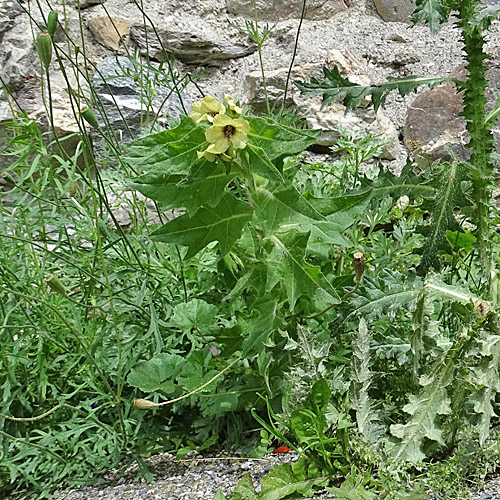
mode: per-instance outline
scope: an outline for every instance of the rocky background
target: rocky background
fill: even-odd
[[[108,123],[123,141],[136,136],[141,128],[155,123],[166,124],[168,115],[175,116],[204,94],[211,94],[220,99],[227,93],[260,111],[265,111],[262,81],[256,43],[227,22],[242,27],[254,16],[252,0],[57,0],[50,5],[58,11],[62,25],[56,34],[58,53],[64,61],[64,72],[54,57],[50,71],[56,133],[62,136],[78,132],[77,114],[68,89],[68,84],[83,98],[80,104],[92,99],[99,119]],[[426,26],[411,27],[410,15],[414,7],[412,0],[308,0],[290,81],[322,77],[322,66],[338,65],[343,76],[362,84],[379,83],[390,77],[414,75],[433,76],[465,76],[458,30],[449,23],[433,36]],[[448,157],[448,147],[460,156],[468,156],[464,146],[467,140],[463,119],[458,116],[462,103],[452,83],[404,97],[392,93],[384,107],[376,113],[368,105],[348,114],[340,103],[320,110],[320,99],[304,99],[291,82],[285,103],[304,117],[310,127],[325,130],[318,142],[319,152],[335,142],[339,125],[381,135],[395,140],[383,150],[382,158],[389,166],[397,169],[405,162],[407,147],[418,148],[414,154],[423,165],[434,159]],[[0,0],[0,71],[3,94],[0,89],[0,123],[11,120],[12,108],[22,108],[45,129],[49,128],[43,100],[39,61],[34,46],[34,37],[44,27],[39,9],[41,3],[30,0]],[[261,49],[271,105],[281,106],[302,8],[302,0],[256,0],[261,26],[275,26]],[[500,91],[500,23],[495,22],[489,34],[487,50],[490,55],[490,107],[494,100],[494,92]],[[197,79],[180,92],[172,92],[171,75],[165,62],[169,55],[175,56],[174,71],[178,78]],[[148,55],[151,70],[140,68],[129,61],[128,56],[138,58]],[[498,0],[484,0],[485,5],[494,6]],[[74,43],[80,45],[77,59]],[[45,16],[50,9],[43,3]]]

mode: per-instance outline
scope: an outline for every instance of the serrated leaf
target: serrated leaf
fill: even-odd
[[[416,8],[412,15],[412,20],[414,23],[423,22],[428,26],[432,33],[436,33],[439,29],[441,24],[447,22],[451,11],[450,6],[451,4],[442,0],[416,0]]]
[[[293,310],[299,298],[303,296],[312,297],[315,291],[320,288],[331,297],[331,301],[340,301],[335,289],[322,273],[319,267],[308,264],[304,261],[306,248],[309,235],[293,230],[286,233],[272,236],[271,240],[274,246],[267,260],[268,273],[267,277],[266,290],[271,291],[280,281],[286,289],[289,305],[289,309]]]
[[[175,128],[135,140],[128,145],[125,161],[137,169],[144,171],[154,171],[172,175],[185,175],[196,162],[209,166],[209,162],[197,159],[197,151],[203,150],[208,144],[205,137],[206,124],[201,123],[197,124],[190,118],[186,116],[181,116],[180,124]]]
[[[426,85],[431,88],[446,81],[456,81],[458,80],[448,78],[413,76],[390,80],[381,84],[364,86],[353,83],[341,76],[338,69],[335,65],[331,70],[326,67],[323,67],[324,78],[321,82],[314,78],[308,83],[295,81],[295,84],[299,89],[302,95],[309,97],[321,95],[323,97],[322,104],[322,108],[336,101],[341,100],[347,111],[357,108],[366,97],[371,96],[375,112],[384,103],[389,93],[394,90],[398,90],[401,95],[404,96],[417,90],[419,86]]]
[[[309,222],[312,220],[322,220],[325,218],[312,207],[306,199],[293,187],[287,187],[273,190],[262,188],[258,188],[255,195],[255,199],[257,207],[254,213],[254,219],[258,222],[265,224],[268,233],[272,233],[282,226],[290,223]]]
[[[132,369],[127,378],[128,383],[144,392],[152,392],[161,391],[167,394],[173,393],[176,388],[174,381],[175,377],[181,372],[185,362],[181,356],[174,354],[161,353],[156,355],[148,361],[141,361]]]
[[[203,205],[213,207],[217,205],[224,194],[224,187],[238,174],[234,170],[227,174],[226,166],[221,163],[212,163],[204,161],[201,165],[197,164],[196,167],[192,167],[189,175],[172,175],[161,173],[149,173],[134,179],[130,182],[131,187],[137,190],[149,198],[161,202],[165,210],[185,208],[191,216]]]
[[[172,220],[151,234],[151,237],[156,240],[168,243],[172,243],[189,246],[185,258],[190,258],[212,241],[218,241],[220,249],[222,255],[228,254],[235,242],[241,235],[243,228],[252,217],[252,209],[245,203],[238,200],[230,194],[226,193],[217,206],[212,208],[204,207],[197,212],[195,217],[191,217],[187,214],[183,215]]]
[[[185,303],[178,304],[174,307],[172,315],[169,320],[169,324],[180,329],[182,332],[190,332],[192,329],[200,331],[203,335],[212,333],[219,328],[217,322],[218,308],[214,305],[206,302],[200,299],[193,299]]]
[[[229,500],[257,500],[258,497],[255,491],[250,473],[246,472],[237,484],[234,491],[229,498]]]

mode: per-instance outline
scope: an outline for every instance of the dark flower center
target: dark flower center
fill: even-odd
[[[235,127],[231,126],[232,125],[228,125],[224,127],[223,132],[225,136],[229,141],[233,135],[234,135],[236,131]]]

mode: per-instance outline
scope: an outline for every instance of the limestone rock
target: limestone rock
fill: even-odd
[[[299,115],[303,117],[311,128],[324,130],[322,134],[315,143],[320,146],[329,146],[334,145],[339,137],[337,128],[341,126],[374,134],[380,135],[385,139],[395,139],[392,143],[383,148],[382,158],[393,160],[400,155],[400,147],[397,138],[397,130],[395,126],[380,110],[376,113],[367,101],[355,110],[346,112],[344,106],[340,103],[334,103],[326,108],[321,109],[321,98],[304,98],[293,83],[295,80],[309,81],[311,77],[322,78],[322,65],[304,64],[293,68],[287,92],[286,106],[296,110]],[[341,51],[336,49],[329,52],[325,61],[326,65],[336,65],[343,76],[362,85],[369,85],[369,79],[364,72],[365,68],[361,62],[355,58],[353,54],[346,50]],[[287,76],[288,68],[282,68],[267,73],[266,77],[268,97],[271,107],[278,108],[282,105]],[[247,74],[247,93],[250,105],[260,111],[265,111],[265,99],[260,71],[255,71]]]
[[[161,40],[161,45],[153,29],[148,25],[146,34],[143,24],[132,24],[130,33],[131,37],[137,44],[144,55],[147,51],[151,57],[161,61],[166,59],[165,51],[172,54],[181,61],[188,64],[199,64],[216,66],[221,65],[224,61],[249,55],[257,50],[256,44],[247,36],[236,32],[223,23],[213,24],[196,17],[187,15],[168,16],[156,30]]]
[[[396,22],[411,23],[411,16],[415,8],[415,3],[411,0],[374,0],[374,2],[377,12],[384,21],[391,22]]]
[[[257,0],[256,5],[259,19],[274,21],[296,18],[300,18],[303,4],[303,0]],[[346,2],[346,0],[309,0],[306,5],[305,19],[313,20],[328,19],[341,12],[345,11],[353,2]],[[254,18],[254,4],[253,0],[227,0],[227,9],[231,14],[244,17]]]
[[[183,107],[176,92],[172,92],[166,77],[161,73],[142,68],[142,76],[140,68],[136,68],[127,57],[108,57],[99,63],[93,83],[100,104],[94,110],[101,126],[107,125],[109,129],[121,134],[118,139],[129,140],[138,136],[141,127],[151,126],[154,121],[168,127],[166,117],[178,118]],[[190,104],[186,97],[181,94],[185,109],[189,110]],[[153,87],[148,89],[148,84]],[[143,86],[140,83],[142,77]]]
[[[129,25],[128,21],[119,18],[95,17],[89,20],[88,25],[89,28],[98,42],[105,47],[116,52],[118,50],[120,42],[129,32]]]
[[[433,89],[426,91],[416,98],[407,113],[404,134],[406,145],[415,161],[420,167],[424,168],[434,161],[451,161],[454,155],[463,160],[470,158],[470,153],[466,145],[469,140],[465,119],[459,115],[463,108],[463,98],[462,93],[457,93],[455,85],[451,83],[445,83]],[[492,109],[495,101],[495,93],[500,92],[500,60],[492,63],[487,76],[489,80],[489,87],[487,94],[488,101],[486,107],[487,112]],[[466,79],[466,71],[463,64],[452,73],[454,77],[462,80]],[[499,150],[500,129],[498,125],[492,130],[497,140],[497,149]],[[452,156],[447,150],[452,150]]]

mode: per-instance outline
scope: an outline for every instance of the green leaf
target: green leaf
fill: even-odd
[[[181,372],[185,361],[181,356],[174,354],[161,353],[156,355],[148,361],[141,361],[132,369],[127,378],[128,383],[144,392],[152,392],[161,391],[167,394],[173,393],[176,389],[174,382],[175,377]]]
[[[185,303],[178,304],[174,307],[172,316],[169,320],[169,324],[180,329],[182,332],[189,332],[193,329],[199,331],[204,335],[216,331],[219,327],[217,323],[218,308],[214,305],[206,302],[200,299],[193,299]]]
[[[171,175],[186,174],[194,163],[198,162],[210,168],[210,163],[204,159],[198,160],[197,152],[205,149],[208,144],[205,137],[205,132],[207,125],[202,122],[197,124],[187,116],[181,116],[180,124],[175,128],[141,138],[130,143],[127,149],[128,153],[124,159],[136,169],[144,171],[154,171]]]
[[[346,477],[344,481],[340,487],[327,487],[326,490],[335,495],[335,498],[342,500],[372,500],[378,497],[378,495],[374,491],[365,489],[365,485],[368,481],[368,477],[358,474],[353,469]]]
[[[419,267],[419,274],[424,275],[428,272],[431,267],[438,268],[439,264],[439,250],[443,250],[450,251],[450,246],[447,240],[447,230],[458,228],[458,224],[454,215],[454,209],[462,195],[461,184],[465,177],[464,169],[462,164],[457,163],[445,166],[441,176],[441,184],[437,190],[433,207],[431,211],[431,218],[423,248],[422,258]]]
[[[321,133],[319,130],[307,130],[297,129],[280,124],[277,124],[267,119],[258,117],[244,117],[250,122],[251,130],[248,135],[249,143],[253,146],[261,148],[264,150],[268,158],[272,161],[284,155],[291,155],[302,152],[309,146],[314,143]]]
[[[448,242],[454,251],[461,249],[468,253],[472,252],[474,244],[477,242],[477,238],[469,233],[465,233],[457,231],[453,231],[447,230],[446,235]]]
[[[295,493],[302,495],[302,497],[312,497],[314,493],[313,486],[322,487],[328,483],[328,478],[321,478],[307,479],[303,462],[303,458],[294,464],[286,463],[276,467],[269,472],[267,476],[264,476],[261,483],[262,489],[259,495],[259,500],[279,500],[290,496]]]
[[[315,382],[307,398],[307,407],[311,409],[315,414],[320,415],[324,415],[324,414],[332,396],[332,392],[327,381],[325,379],[321,379]]]
[[[173,175],[162,173],[149,173],[134,179],[130,183],[132,188],[136,189],[149,198],[161,202],[164,210],[185,208],[189,214],[193,215],[203,204],[212,207],[217,205],[224,194],[224,187],[238,174],[234,170],[227,174],[225,165],[221,163],[212,163],[204,161],[192,167],[189,175]]]
[[[272,181],[283,182],[284,178],[280,172],[271,161],[265,151],[265,150],[260,147],[248,143],[242,154],[246,156],[246,162],[250,171],[254,174],[261,176]]]
[[[272,233],[284,225],[301,222],[309,222],[312,220],[322,220],[325,218],[314,209],[304,197],[292,186],[288,186],[283,188],[274,190],[269,190],[265,188],[258,188],[255,197],[257,208],[254,213],[254,221],[264,223],[268,233]]]
[[[272,236],[271,241],[275,245],[267,260],[268,270],[266,288],[268,292],[272,290],[278,282],[282,283],[286,289],[290,311],[294,308],[298,299],[302,296],[311,298],[319,288],[331,297],[332,303],[340,300],[335,289],[322,273],[319,267],[311,265],[305,262],[305,250],[309,236],[294,230],[281,234]]]
[[[422,22],[428,25],[432,33],[438,32],[440,25],[447,21],[451,11],[451,3],[443,0],[416,0],[416,8],[412,15],[412,21],[415,23]]]
[[[416,91],[419,86],[426,85],[431,88],[446,81],[453,81],[457,82],[459,80],[448,78],[413,76],[390,80],[381,84],[364,86],[353,83],[341,76],[338,69],[335,65],[331,70],[323,66],[324,80],[321,82],[314,78],[308,83],[296,81],[295,84],[299,89],[303,96],[310,97],[321,95],[323,97],[322,108],[331,104],[336,101],[341,100],[347,111],[357,108],[367,96],[371,96],[375,112],[384,103],[389,93],[394,90],[398,90],[401,95],[404,96],[412,92]]]
[[[237,484],[234,491],[229,498],[229,500],[257,500],[258,498],[253,485],[251,476],[249,472],[246,472]]]
[[[261,302],[254,305],[252,316],[249,320],[240,320],[242,327],[242,332],[246,337],[242,349],[242,357],[247,358],[260,353],[265,349],[265,343],[274,331],[276,331],[280,325],[280,316],[277,302],[268,297],[264,296]]]
[[[236,241],[241,235],[243,228],[252,217],[252,209],[245,203],[238,200],[230,194],[226,193],[216,207],[210,208],[203,207],[197,212],[195,217],[191,217],[187,214],[177,217],[152,233],[151,237],[156,240],[168,243],[173,243],[188,246],[186,258],[190,258],[211,242],[218,240],[222,256],[227,254]]]
[[[216,494],[213,500],[227,500],[227,497],[223,494],[222,490],[218,489]]]
[[[350,302],[354,307],[347,316],[344,321],[356,315],[364,316],[366,320],[376,318],[383,314],[395,311],[403,306],[416,301],[419,294],[422,289],[422,281],[417,277],[413,277],[405,278],[401,273],[394,271],[384,270],[380,277],[374,278],[365,275],[363,278],[363,286],[353,292]]]

